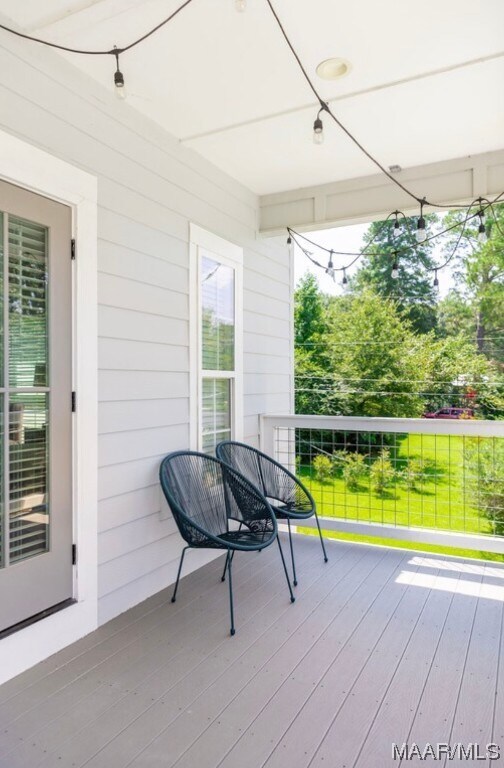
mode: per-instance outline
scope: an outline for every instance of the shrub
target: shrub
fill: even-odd
[[[331,477],[332,471],[332,464],[331,459],[327,456],[322,454],[318,454],[313,460],[313,467],[315,474],[317,480],[322,483],[326,481]]]
[[[359,483],[367,474],[368,468],[365,462],[365,458],[363,454],[355,453],[350,453],[346,455],[345,462],[343,469],[343,477],[346,485],[349,490],[357,490]]]
[[[389,449],[383,448],[370,469],[371,487],[378,494],[383,494],[388,487],[392,484],[395,478],[396,474],[390,459],[390,453]]]
[[[405,483],[408,490],[417,490],[417,484],[422,482],[424,478],[424,465],[421,459],[410,459],[401,474],[401,476]]]
[[[333,474],[338,475],[343,471],[347,458],[349,454],[344,450],[337,450],[333,452],[331,459]]]

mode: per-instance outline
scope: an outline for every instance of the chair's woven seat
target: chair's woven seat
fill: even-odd
[[[269,499],[270,504],[278,520],[279,519],[296,519],[294,518],[305,519],[310,517],[314,514],[313,505],[308,501],[305,503],[300,502],[283,504],[284,503]]]
[[[227,542],[234,544],[239,544],[244,547],[247,546],[254,550],[264,542],[264,533],[255,532],[250,530],[242,530],[240,531],[230,531],[219,534],[219,538]]]

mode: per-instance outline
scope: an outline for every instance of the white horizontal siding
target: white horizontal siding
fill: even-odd
[[[100,402],[111,401],[154,399],[162,399],[169,395],[173,397],[187,397],[189,385],[189,376],[188,372],[181,373],[177,372],[149,371],[122,371],[119,377],[116,371],[101,369],[98,376]]]
[[[125,431],[164,427],[178,423],[187,424],[189,418],[187,398],[180,397],[167,399],[151,399],[113,402],[109,401],[99,403],[99,431],[100,435],[121,433]]]
[[[175,577],[182,542],[171,518],[160,519],[159,461],[168,452],[189,446],[189,225],[192,221],[244,248],[244,405],[246,438],[257,445],[258,414],[268,411],[280,412],[289,410],[291,363],[291,269],[286,248],[257,238],[258,202],[254,195],[141,116],[51,52],[5,36],[0,47],[0,127],[98,176],[99,468],[99,585],[101,621],[107,620],[170,583]],[[213,554],[194,552],[187,559],[187,570],[207,561]]]
[[[160,512],[161,500],[159,482],[144,488],[108,498],[101,501],[99,528],[100,533],[115,529],[123,525],[139,519],[139,510],[142,510],[145,516],[154,514]]]

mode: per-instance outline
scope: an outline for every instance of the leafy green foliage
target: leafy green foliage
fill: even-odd
[[[493,206],[493,212],[487,210],[487,226],[490,236],[486,243],[479,243],[477,239],[477,229],[480,222],[479,216],[472,220],[464,227],[461,225],[453,229],[445,248],[445,253],[448,259],[460,237],[460,245],[453,260],[455,280],[455,287],[441,303],[440,310],[440,331],[448,335],[456,325],[473,340],[479,352],[486,355],[489,359],[504,362],[504,204]],[[450,212],[444,221],[447,227],[461,222],[464,217],[462,212]]]
[[[359,453],[347,453],[342,474],[347,487],[350,490],[357,490],[361,482],[366,476],[368,472],[368,467],[365,461],[364,455]]]
[[[392,464],[389,449],[384,448],[372,465],[370,469],[370,475],[371,487],[376,494],[381,495],[385,493],[388,488],[392,485],[396,477],[396,473]]]
[[[485,515],[492,525],[493,532],[497,535],[504,535],[504,449],[503,440],[492,441],[486,438],[467,438],[464,443],[464,468],[468,483],[470,494],[473,502]]]
[[[418,458],[410,458],[405,467],[401,472],[400,475],[409,491],[414,491],[418,490],[424,479],[424,464],[422,460]]]
[[[345,295],[329,297],[321,293],[314,275],[303,278],[295,294],[296,352],[296,413],[382,417],[420,417],[424,412],[451,405],[476,408],[476,416],[499,419],[504,413],[504,239],[494,225],[491,240],[486,244],[476,243],[474,225],[463,233],[463,246],[457,262],[457,287],[436,305],[431,273],[424,271],[434,265],[430,245],[418,249],[412,242],[413,234],[404,228],[399,238],[392,244],[389,233],[393,224],[373,223],[364,238],[371,248],[385,252],[385,256],[367,256]],[[389,254],[396,248],[405,248],[405,256],[400,258],[400,280],[392,280]],[[500,226],[504,233],[504,204],[498,211]],[[452,213],[444,220],[443,227],[448,227],[458,214]],[[429,217],[427,225],[430,230],[436,225],[436,217]],[[460,231],[454,228],[454,237],[458,238]],[[416,221],[409,222],[414,231]]]
[[[313,467],[316,479],[320,482],[323,483],[329,480],[331,476],[332,472],[332,464],[330,458],[322,454],[318,454],[313,460]]]
[[[421,333],[434,329],[436,325],[436,297],[431,273],[425,271],[434,267],[433,250],[433,243],[429,241],[421,245],[417,244],[415,235],[417,220],[413,218],[405,219],[399,218],[400,227],[398,237],[393,236],[393,220],[386,222],[372,222],[364,237],[364,241],[372,255],[364,256],[356,277],[350,281],[350,288],[357,293],[369,288],[384,299],[392,299],[404,316],[408,318],[413,329]],[[427,233],[434,231],[439,219],[435,214],[425,215]],[[391,275],[393,264],[396,258],[394,251],[400,251],[397,260],[399,271],[399,279],[393,279]]]

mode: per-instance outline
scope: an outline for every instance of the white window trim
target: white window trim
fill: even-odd
[[[0,684],[20,673],[97,628],[98,624],[97,497],[97,179],[90,174],[5,132],[0,131],[0,179],[70,206],[72,210],[72,236],[76,241],[76,257],[73,279],[73,386],[77,393],[77,407],[73,423],[73,495],[74,541],[77,546],[77,564],[74,569],[74,604],[0,640]]]
[[[243,441],[243,256],[244,249],[196,225],[190,223],[190,299],[189,304],[190,324],[190,449],[201,450],[201,383],[202,377],[216,378],[233,378],[232,397],[232,435],[234,440]],[[232,268],[235,273],[235,369],[232,377],[227,372],[203,370],[201,356],[201,288],[200,284],[201,272],[200,248],[210,252],[220,262]]]

